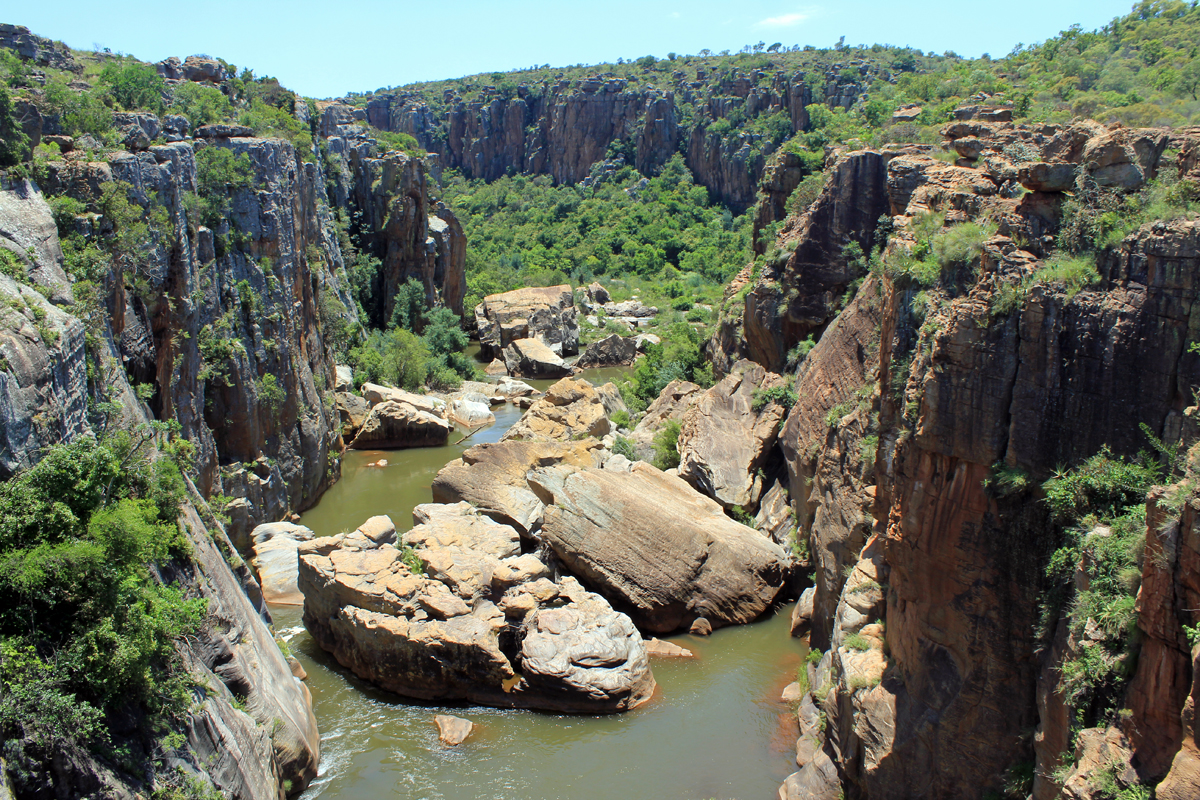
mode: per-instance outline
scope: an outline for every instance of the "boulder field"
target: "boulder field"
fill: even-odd
[[[722,505],[677,476],[612,453],[609,414],[625,408],[615,388],[564,377],[536,401],[500,443],[475,445],[441,470],[432,484],[434,502],[414,509],[415,527],[398,538],[389,520],[374,519],[354,533],[299,542],[298,588],[304,597],[304,621],[316,641],[356,674],[398,694],[430,700],[461,700],[497,706],[594,713],[622,712],[648,701],[655,689],[643,633],[660,634],[750,622],[761,615],[786,591],[792,558],[771,538],[728,517]],[[687,652],[658,642],[654,652],[679,657]]]

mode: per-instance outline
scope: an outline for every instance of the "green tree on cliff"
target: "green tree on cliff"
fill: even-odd
[[[27,158],[30,151],[28,138],[21,127],[16,117],[12,98],[6,87],[0,86],[0,167],[14,166]]]

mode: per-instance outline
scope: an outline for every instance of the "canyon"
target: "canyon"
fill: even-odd
[[[164,765],[222,796],[270,799],[320,791],[323,740],[304,664],[324,682],[431,703],[580,714],[581,724],[629,725],[674,708],[671,636],[725,663],[716,643],[768,630],[787,647],[781,715],[780,800],[983,797],[1087,800],[1196,797],[1200,790],[1195,708],[1200,661],[1195,478],[1200,450],[1200,135],[1195,128],[1013,119],[1013,104],[992,96],[958,106],[914,142],[902,107],[886,108],[897,141],[837,140],[815,151],[782,146],[817,129],[811,116],[863,108],[894,72],[842,56],[823,70],[672,68],[510,82],[440,84],[288,105],[291,134],[144,110],[114,113],[110,139],[65,134],[65,117],[30,99],[18,108],[29,144],[53,143],[56,155],[0,177],[0,279],[0,477],[15,480],[56,447],[121,430],[151,430],[161,451],[190,444],[177,523],[187,547],[152,576],[208,603],[203,625],[175,645],[195,690]],[[677,153],[714,202],[750,217],[750,252],[706,324],[632,299],[612,303],[620,278],[472,294],[468,232],[440,193],[444,171],[487,183],[522,174],[585,187],[625,164],[652,177]],[[352,344],[407,333],[400,324],[413,297],[423,309],[447,309],[478,340],[479,382],[399,388],[379,385],[346,367]],[[40,753],[32,740],[0,762],[0,797],[146,796],[162,783],[85,747]],[[422,448],[431,453],[395,509],[324,507],[348,482],[390,478]],[[165,84],[237,93],[223,61],[194,57],[153,66]],[[0,44],[41,68],[83,74],[71,51],[13,26],[0,26]],[[667,361],[673,324],[704,332],[703,365]],[[606,310],[607,320],[649,320],[667,345],[585,320]],[[78,242],[109,248],[103,267],[82,272]],[[278,616],[312,648],[291,654]],[[779,142],[753,125],[770,117],[787,123]],[[767,619],[792,600],[791,634]],[[490,721],[461,746],[487,748]],[[618,384],[593,371],[616,364]]]

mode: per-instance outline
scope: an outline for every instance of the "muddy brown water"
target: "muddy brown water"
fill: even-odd
[[[440,800],[632,800],[637,798],[770,800],[793,766],[795,722],[778,696],[807,653],[803,642],[788,637],[789,605],[756,624],[718,630],[710,637],[679,636],[669,639],[696,652],[695,660],[652,660],[659,688],[653,700],[637,710],[614,716],[571,716],[470,706],[418,705],[362,682],[316,646],[302,626],[300,607],[272,606],[275,624],[305,669],[322,738],[319,776],[302,796],[303,800],[371,800],[375,798],[436,798]],[[401,531],[412,527],[412,506],[431,501],[430,485],[437,470],[472,444],[496,441],[520,416],[520,411],[507,405],[495,407],[498,422],[462,443],[433,448],[386,452],[347,452],[342,477],[301,520],[319,536],[355,528],[370,515],[389,514]],[[439,744],[433,718],[436,713],[451,713],[471,720],[479,727],[466,743],[454,749]],[[621,370],[593,370],[583,376],[599,384],[620,376]],[[383,469],[365,466],[382,457],[390,463]]]

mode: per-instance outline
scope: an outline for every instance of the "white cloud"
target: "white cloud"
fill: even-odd
[[[790,13],[764,19],[755,24],[758,27],[768,27],[772,28],[791,27],[802,23],[811,17],[811,13],[807,12],[793,12]]]

